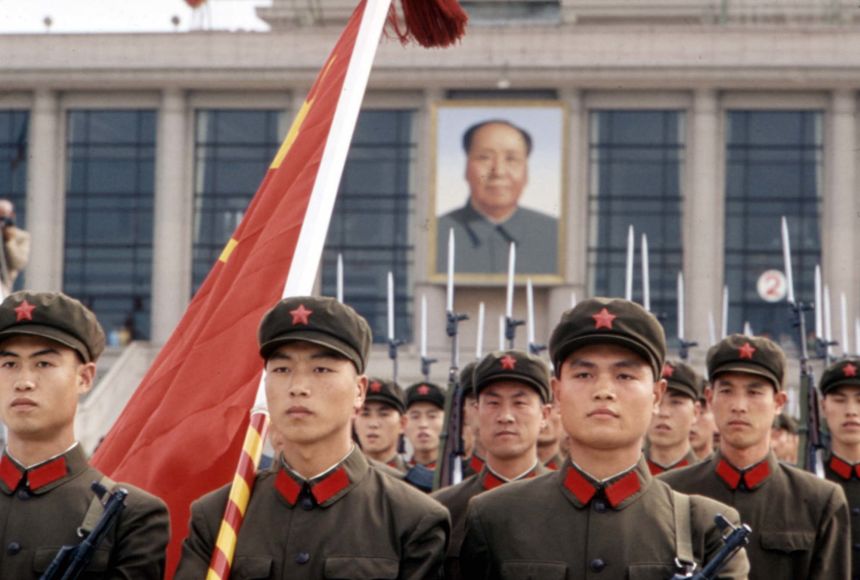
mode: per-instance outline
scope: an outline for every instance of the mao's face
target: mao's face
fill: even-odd
[[[489,124],[478,129],[474,134],[468,156],[465,176],[470,188],[471,202],[478,211],[492,218],[503,218],[514,211],[528,181],[528,153],[526,143],[520,132],[513,128],[503,124]]]

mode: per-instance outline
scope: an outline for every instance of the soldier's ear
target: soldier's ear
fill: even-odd
[[[776,413],[777,415],[781,413],[787,401],[787,393],[782,390],[778,391],[775,391],[774,398],[776,406]]]
[[[560,381],[556,376],[552,376],[550,381],[550,385],[552,390],[553,396],[553,402],[560,402]]]
[[[665,394],[667,387],[667,380],[662,378],[654,383],[654,402],[653,409],[656,413],[662,399]]]
[[[705,398],[709,407],[713,404],[713,400],[714,392],[713,388],[709,385],[710,386],[706,386],[704,390]]]
[[[78,365],[77,382],[78,395],[82,395],[88,392],[92,389],[94,382],[96,367],[95,363],[90,362]]]
[[[366,375],[357,375],[356,390],[356,395],[354,403],[354,407],[357,413],[361,409],[364,404],[365,398],[366,393],[368,385],[368,379]]]
[[[698,401],[694,401],[694,420],[698,420],[701,415],[702,411],[702,406],[700,402]]]

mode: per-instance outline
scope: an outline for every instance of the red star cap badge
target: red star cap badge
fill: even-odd
[[[26,299],[20,303],[14,310],[16,313],[16,323],[24,320],[28,320],[32,321],[33,319],[32,313],[35,309],[35,305],[30,304]]]
[[[739,357],[742,359],[748,359],[752,361],[753,355],[756,350],[750,343],[746,343],[738,349],[739,353]]]
[[[848,363],[843,366],[842,370],[845,377],[857,377],[857,367],[850,363]]]
[[[382,388],[382,384],[381,383],[377,381],[373,381],[370,385],[370,390],[375,393],[379,393],[380,392]]]
[[[506,370],[514,370],[516,363],[516,359],[512,356],[510,354],[506,354],[505,356],[499,359],[502,368]]]
[[[430,392],[430,388],[426,385],[422,385],[417,388],[417,392],[421,395],[427,396]]]
[[[292,325],[309,325],[309,318],[313,311],[306,309],[303,304],[300,304],[298,308],[290,311],[290,313],[292,316]]]
[[[612,330],[613,326],[612,325],[614,320],[618,316],[611,314],[605,307],[597,313],[591,316],[595,321],[595,329],[599,329],[604,328]]]
[[[675,369],[670,364],[666,363],[665,363],[663,367],[662,372],[661,374],[662,378],[668,378],[672,377]]]

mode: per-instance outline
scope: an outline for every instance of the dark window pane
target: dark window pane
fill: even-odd
[[[820,262],[821,246],[819,231],[823,140],[821,112],[815,111],[732,111],[728,114],[726,196],[725,280],[730,292],[729,332],[740,332],[747,321],[755,333],[771,337],[790,350],[797,349],[797,337],[784,303],[768,304],[757,293],[756,282],[764,271],[771,269],[784,270],[780,232],[780,217],[786,216],[791,236],[795,292],[803,301],[812,297],[814,266]]]
[[[112,341],[125,329],[133,338],[148,339],[150,330],[150,303],[153,221],[156,112],[145,110],[72,110],[68,115],[64,284],[64,290],[92,308]]]
[[[651,311],[661,317],[671,344],[676,338],[676,274],[682,267],[681,228],[681,176],[684,160],[684,114],[676,111],[594,111],[590,117],[589,170],[589,199],[590,233],[588,252],[589,277],[592,295],[607,296],[624,296],[627,240],[629,225],[635,228],[634,290],[632,299],[642,302],[641,235],[646,234],[648,238]]]

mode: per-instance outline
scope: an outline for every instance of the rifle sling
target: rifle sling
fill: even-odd
[[[692,547],[691,526],[690,500],[689,496],[672,490],[673,498],[673,506],[675,529],[676,558],[680,564],[695,564]]]
[[[98,495],[94,494],[90,504],[81,524],[77,531],[80,538],[84,538],[89,535],[98,523],[104,512],[104,506]],[[106,476],[102,476],[99,483],[103,486],[111,493],[116,484],[113,480]]]

